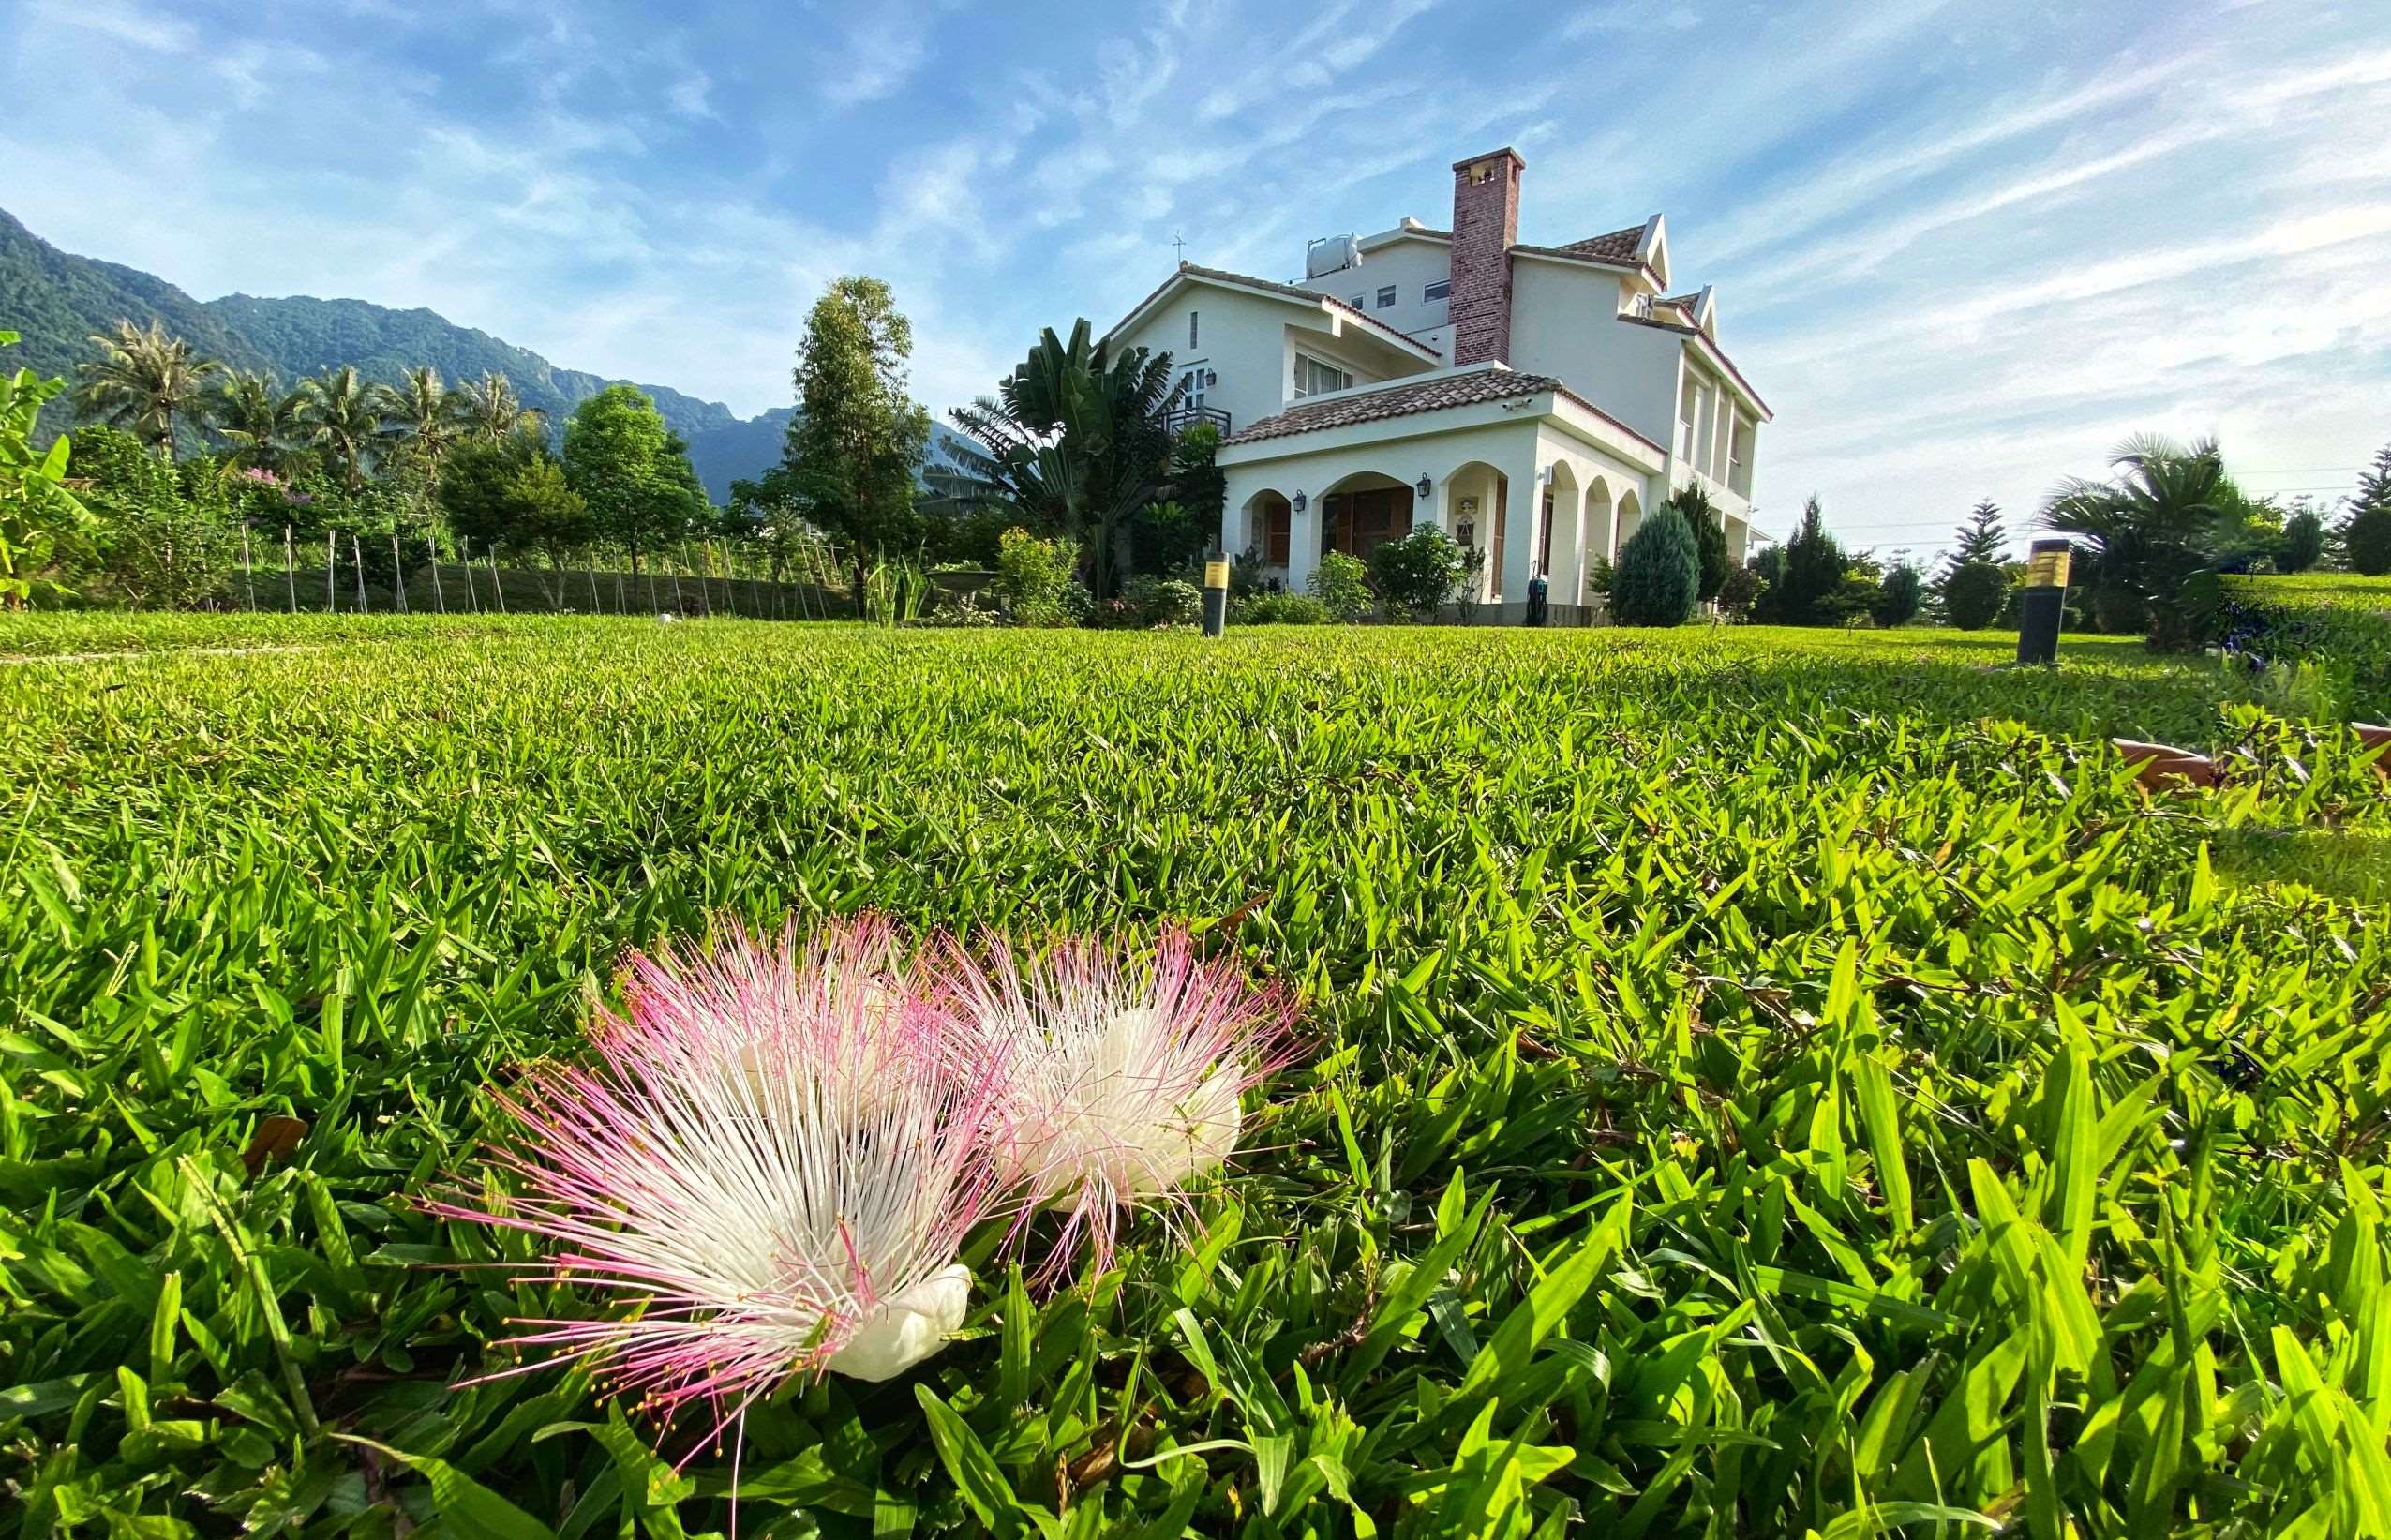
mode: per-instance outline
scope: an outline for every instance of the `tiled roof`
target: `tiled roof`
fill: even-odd
[[[1556,249],[1565,253],[1589,256],[1602,260],[1632,263],[1637,260],[1637,252],[1646,226],[1638,225],[1565,244]]]
[[[1664,297],[1656,303],[1679,307],[1684,309],[1690,314],[1696,310],[1699,302],[1700,294],[1694,293]]]
[[[1532,396],[1562,388],[1560,381],[1550,377],[1515,373],[1498,368],[1445,376],[1414,385],[1362,392],[1315,403],[1300,403],[1274,416],[1262,419],[1233,434],[1225,442],[1238,443],[1349,426],[1444,409]]]
[[[1344,301],[1307,288],[1182,262],[1174,273],[1128,313],[1134,317],[1179,277],[1189,277],[1238,285],[1308,302],[1324,303],[1388,337],[1396,339],[1430,357],[1442,357],[1438,349],[1370,317],[1367,313]]]
[[[1592,405],[1554,377],[1517,373],[1498,367],[1443,376],[1413,384],[1340,396],[1336,399],[1295,405],[1275,416],[1262,419],[1233,434],[1224,443],[1236,444],[1384,420],[1446,409],[1555,393],[1658,453],[1666,453],[1661,446]]]

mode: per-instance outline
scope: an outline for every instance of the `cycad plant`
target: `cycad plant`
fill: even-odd
[[[2109,456],[2115,473],[2108,480],[2070,479],[2047,499],[2040,517],[2047,528],[2077,538],[2089,550],[2089,576],[2105,625],[2129,628],[2138,620],[2155,650],[2177,652],[2197,646],[2217,593],[2212,557],[2220,535],[2243,516],[2248,503],[2224,469],[2217,441],[2205,438],[2185,444],[2160,435],[2138,435],[2122,442]]]
[[[79,366],[82,381],[75,395],[76,407],[86,416],[130,431],[170,461],[176,457],[175,439],[178,426],[202,417],[209,399],[206,381],[224,367],[220,361],[198,355],[188,343],[167,333],[161,322],[154,319],[145,331],[121,320],[113,336],[93,336],[101,356]]]
[[[1137,348],[1113,357],[1081,318],[1066,343],[1049,327],[1027,357],[998,387],[998,393],[950,413],[959,429],[989,449],[984,455],[964,445],[950,446],[958,469],[934,471],[926,478],[941,501],[959,511],[999,511],[1038,530],[1079,540],[1089,555],[1091,591],[1099,601],[1109,593],[1115,573],[1128,564],[1119,538],[1129,516],[1166,493],[1173,439],[1163,419],[1179,396],[1169,355]]]

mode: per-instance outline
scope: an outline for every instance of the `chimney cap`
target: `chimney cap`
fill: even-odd
[[[1489,159],[1507,157],[1524,171],[1525,161],[1512,147],[1506,145],[1495,151],[1468,157],[1453,163],[1453,170],[1459,172]]]

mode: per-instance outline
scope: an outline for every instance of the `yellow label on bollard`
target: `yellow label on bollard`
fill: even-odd
[[[2031,554],[2025,582],[2026,586],[2034,588],[2049,587],[2065,588],[2070,580],[2071,553],[2067,549],[2035,551]]]
[[[1204,568],[1203,586],[1208,589],[1226,589],[1229,584],[1230,562],[1224,560],[1207,561]]]

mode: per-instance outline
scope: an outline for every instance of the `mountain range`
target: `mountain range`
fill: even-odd
[[[91,336],[112,331],[120,319],[144,326],[156,319],[202,354],[241,369],[270,371],[287,386],[302,377],[348,364],[371,380],[396,384],[404,368],[430,364],[452,384],[492,371],[505,374],[522,399],[560,426],[575,405],[617,381],[555,365],[539,354],[423,308],[397,310],[356,299],[299,296],[266,298],[239,293],[202,302],[162,278],[132,267],[62,252],[0,209],[0,329],[22,333],[22,345],[0,352],[0,368],[32,367],[37,374],[75,378],[76,366],[95,356]],[[664,420],[687,441],[693,465],[715,501],[726,501],[732,480],[755,477],[778,460],[794,407],[780,407],[744,420],[721,402],[703,400],[666,386],[633,381],[651,397]],[[70,410],[63,397],[46,409],[42,426],[52,434],[71,426]],[[940,426],[934,442],[943,452],[951,437]]]

